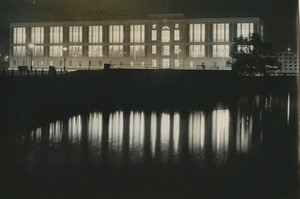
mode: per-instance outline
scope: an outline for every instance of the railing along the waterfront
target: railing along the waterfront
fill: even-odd
[[[23,71],[11,69],[9,70],[2,70],[0,73],[0,77],[35,77],[33,76],[39,77],[56,76],[65,76],[69,71],[57,70],[56,72],[52,72],[48,70],[36,70],[38,69],[32,70]]]
[[[104,70],[104,68],[103,67],[79,68],[70,68],[70,67],[66,69],[68,70],[59,69],[61,68],[54,70],[56,71],[51,71],[42,69],[38,69],[28,70],[24,71],[16,69],[12,69],[4,70],[0,71],[0,77],[31,77],[35,76],[38,77],[54,77],[73,76],[74,73],[80,71],[97,71]],[[219,68],[211,67],[207,68],[199,67],[170,67],[168,68],[158,67],[142,66],[144,67],[138,66],[116,66],[112,65],[109,69],[110,70],[118,69],[127,70],[133,69],[136,70],[184,70],[205,71],[226,71],[231,70],[231,69],[227,67]],[[298,76],[298,73],[291,73],[278,72],[270,74],[272,76]]]

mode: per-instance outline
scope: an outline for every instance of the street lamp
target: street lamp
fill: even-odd
[[[31,72],[33,70],[32,65],[33,54],[33,50],[35,46],[35,45],[31,43],[31,44],[28,45],[30,50],[30,55],[31,55],[30,59],[31,58],[30,68]]]
[[[64,73],[66,70],[66,54],[67,48],[65,47],[63,47],[64,63]]]

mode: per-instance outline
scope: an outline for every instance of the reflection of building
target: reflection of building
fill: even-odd
[[[298,74],[299,67],[298,66],[297,58],[296,54],[288,50],[289,51],[285,52],[278,53],[278,61],[281,62],[281,73],[286,74],[294,75]]]
[[[194,112],[189,114],[189,148],[190,152],[198,152],[204,149],[205,141],[205,116],[203,112]]]
[[[251,115],[249,114],[244,114],[239,111],[238,114],[237,130],[236,135],[236,148],[238,152],[247,153],[251,147],[252,140],[253,123],[253,119]]]
[[[213,122],[212,129],[212,138],[213,150],[218,153],[223,152],[227,152],[229,149],[229,136],[230,134],[229,129],[230,119],[229,110],[227,109],[221,110],[223,109],[216,109],[218,110],[214,110],[212,114],[212,124]]]
[[[32,64],[34,68],[42,68],[46,69],[50,64],[62,69],[65,63],[67,69],[86,69],[90,66],[93,69],[101,69],[104,63],[110,63],[118,67],[125,68],[165,68],[198,69],[227,69],[226,62],[229,56],[230,46],[236,37],[241,36],[247,37],[250,33],[257,32],[263,37],[263,25],[259,18],[184,18],[184,14],[151,14],[148,19],[134,20],[81,21],[65,22],[14,23],[11,24],[10,56],[10,67],[16,67],[19,65],[30,65],[32,55]],[[29,49],[29,44],[33,44]]]
[[[264,117],[260,111],[264,111],[264,102],[263,98],[255,97],[253,101],[255,108],[248,105],[250,101],[248,97],[240,98],[236,114],[232,114],[229,108],[224,108],[218,107],[210,111],[175,112],[171,113],[167,112],[119,111],[115,111],[108,114],[99,112],[83,115],[72,116],[68,120],[52,122],[48,125],[36,129],[30,132],[30,140],[35,144],[50,144],[51,146],[72,145],[81,145],[94,152],[107,153],[129,153],[145,157],[157,158],[164,161],[187,152],[191,155],[201,158],[205,158],[210,153],[216,162],[222,163],[226,161],[231,152],[235,149],[237,153],[247,153],[255,147],[260,145],[262,141],[262,129],[261,122]],[[280,101],[272,103],[288,105],[286,119],[289,120],[290,108],[290,98],[288,94],[287,100],[285,104]]]
[[[130,148],[133,150],[139,150],[143,148],[144,139],[145,135],[145,124],[144,113],[142,112],[131,112],[129,122],[130,122],[129,127],[129,128]]]

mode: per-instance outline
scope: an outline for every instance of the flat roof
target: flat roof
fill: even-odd
[[[129,24],[127,25],[133,24],[137,24],[154,23],[152,22],[158,23],[162,22],[163,23],[173,22],[192,23],[222,23],[227,22],[231,23],[244,22],[258,22],[262,23],[262,20],[258,17],[241,17],[219,18],[184,18],[184,15],[179,13],[179,14],[174,13],[176,14],[151,14],[149,15],[149,19],[134,19],[108,20],[104,20],[82,21],[60,21],[50,22],[52,21],[46,22],[48,21],[40,22],[20,22],[10,23],[11,28],[12,27],[23,26],[48,26],[63,25],[67,26],[72,25],[98,25]]]

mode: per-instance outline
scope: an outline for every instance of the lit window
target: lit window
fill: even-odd
[[[156,41],[157,39],[157,31],[156,30],[152,30],[151,34],[152,32],[152,38],[151,36],[152,41]]]
[[[103,46],[92,45],[90,46],[89,47],[88,52],[88,56],[91,57],[101,57],[103,56],[102,47]]]
[[[190,57],[205,57],[205,45],[190,45],[189,48]]]
[[[229,42],[229,24],[227,23],[225,24],[213,24],[213,42]]]
[[[38,46],[36,44],[32,50],[33,50],[33,55],[36,56],[44,56],[44,46]]]
[[[44,28],[42,27],[32,27],[31,30],[31,42],[34,43],[44,43]]]
[[[89,26],[89,43],[102,43],[102,37],[103,31],[102,26]]]
[[[174,39],[175,41],[179,41],[180,39],[180,30],[174,30]]]
[[[152,59],[152,67],[157,67],[157,60],[156,59]]]
[[[213,57],[229,57],[229,45],[213,45]]]
[[[170,59],[162,59],[162,68],[170,68]]]
[[[190,42],[204,42],[205,40],[205,24],[190,24],[189,27],[189,36]]]
[[[13,28],[13,43],[16,44],[25,44],[26,42],[26,34],[25,27],[21,27],[17,28]]]
[[[190,67],[192,68],[194,65],[193,61],[190,61]]]
[[[174,62],[175,60],[175,67],[178,68],[179,66],[179,59],[175,59]]]
[[[162,42],[170,42],[170,28],[168,26],[164,26],[163,28],[162,26]]]
[[[82,41],[82,27],[80,26],[73,26],[69,27],[69,39],[70,43],[81,43]]]
[[[239,52],[248,53],[253,49],[253,46],[251,45],[238,45],[237,49]]]
[[[63,43],[63,27],[50,27],[50,43]]]
[[[170,54],[170,46],[168,45],[163,45],[162,48],[162,55],[165,56],[171,55]]]
[[[123,45],[110,45],[109,48],[109,56],[112,57],[123,57]]]
[[[156,54],[157,52],[157,46],[156,45],[152,45],[152,54]]]
[[[25,56],[26,52],[26,47],[24,46],[14,46],[13,49],[13,56],[17,57],[20,56]]]
[[[123,29],[123,25],[110,25],[109,28],[109,42],[112,43],[123,43],[124,36]],[[116,47],[111,47],[114,48]]]
[[[72,57],[78,57],[82,56],[82,46],[69,46],[69,56]]]
[[[143,25],[131,25],[130,28],[130,42],[133,43],[138,43],[145,42],[145,26]]]
[[[130,56],[135,57],[141,57],[145,56],[145,46],[143,45],[131,45],[130,48]]]
[[[247,38],[253,34],[254,32],[254,23],[238,23],[237,26],[237,35],[238,37],[243,36],[241,37]]]
[[[50,54],[49,52],[50,57],[59,57],[63,56],[63,49],[62,51],[63,47],[61,46],[50,46]]]
[[[179,24],[175,24],[175,27],[176,29],[179,28]]]
[[[174,53],[178,55],[179,55],[180,51],[179,45],[174,45]]]
[[[152,27],[152,29],[156,29],[156,24],[153,24]]]

